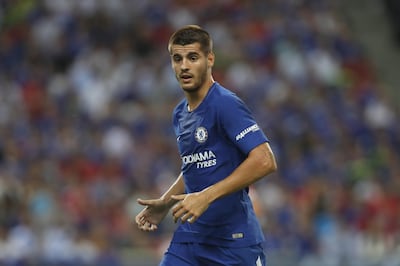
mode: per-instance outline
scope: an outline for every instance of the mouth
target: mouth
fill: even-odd
[[[186,83],[190,82],[193,77],[193,76],[187,73],[182,73],[184,74],[180,74],[179,78],[180,76],[180,79],[184,82],[182,83]]]

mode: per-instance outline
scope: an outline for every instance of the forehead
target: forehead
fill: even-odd
[[[170,54],[173,55],[183,55],[194,53],[201,53],[201,47],[199,43],[192,43],[194,44],[180,45],[175,44],[171,45]]]

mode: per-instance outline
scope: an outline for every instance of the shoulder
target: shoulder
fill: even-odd
[[[186,99],[182,99],[175,107],[173,110],[172,116],[173,114],[173,119],[174,119],[186,109],[183,108],[186,108],[187,104],[187,103]]]
[[[184,109],[187,104],[187,103],[186,99],[182,99],[175,107],[173,112],[176,113],[174,112],[178,112]]]
[[[216,83],[214,88],[212,92],[211,102],[219,109],[220,108],[227,110],[225,109],[235,106],[244,104],[243,103],[243,101],[233,92],[220,85],[219,83]]]

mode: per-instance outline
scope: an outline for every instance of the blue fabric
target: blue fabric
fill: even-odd
[[[244,248],[229,248],[193,243],[171,243],[162,260],[159,266],[238,266],[266,266],[266,259],[261,245],[256,245]]]
[[[174,111],[173,123],[177,139],[178,147],[182,161],[182,172],[184,177],[186,193],[197,192],[224,179],[238,167],[245,159],[250,151],[257,146],[269,140],[258,126],[248,108],[235,94],[216,83],[214,83],[202,103],[192,112],[188,111],[186,99],[177,105]],[[234,247],[243,247],[257,244],[264,241],[263,233],[257,220],[246,188],[213,202],[194,224],[183,223],[176,229],[172,242],[194,242]]]

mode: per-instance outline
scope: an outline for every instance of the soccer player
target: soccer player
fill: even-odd
[[[262,244],[264,236],[255,214],[248,194],[250,185],[277,169],[275,159],[267,138],[242,100],[233,93],[214,81],[212,73],[215,58],[209,33],[197,25],[188,25],[178,30],[171,36],[168,45],[172,66],[185,97],[175,108],[173,114],[173,124],[182,161],[181,173],[170,187],[160,198],[146,200],[138,199],[138,203],[146,207],[135,218],[138,228],[145,231],[154,231],[171,209],[174,221],[179,222],[169,246],[160,264],[162,266],[175,266],[196,265],[200,266],[225,265],[264,266],[266,260]]]

